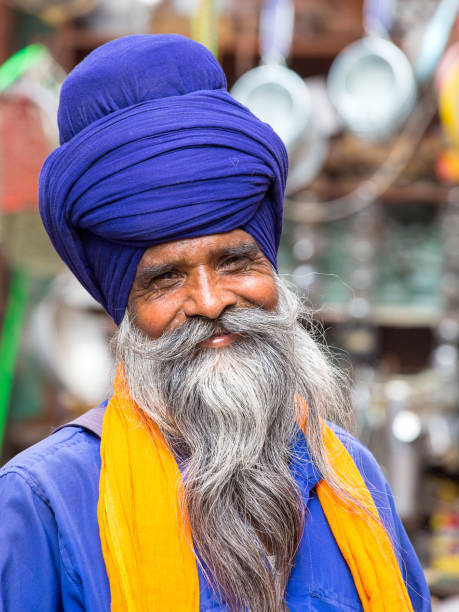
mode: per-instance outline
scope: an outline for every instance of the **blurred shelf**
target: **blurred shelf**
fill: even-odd
[[[316,33],[305,37],[293,37],[290,58],[333,58],[346,46],[355,41],[361,34],[360,30],[357,32],[341,32],[336,34],[332,37],[323,36]],[[258,38],[256,33],[248,34],[250,33],[239,34],[231,38],[222,39],[220,45],[220,51],[227,53],[238,53],[242,55],[251,54],[258,51]]]
[[[59,29],[59,42],[61,46],[73,49],[77,49],[89,51],[121,35],[106,31],[95,30],[87,28],[80,28],[76,27],[71,24],[64,24]]]
[[[294,63],[298,60],[331,60],[345,47],[363,35],[362,21],[363,5],[362,0],[349,0],[337,9],[336,0],[295,0],[295,20],[289,62]],[[264,0],[234,0],[231,11],[221,11],[218,27],[219,53],[222,60],[224,55],[235,59],[235,75],[227,74],[230,82],[232,76],[236,77],[259,63],[259,19]],[[90,24],[91,16],[66,23],[57,28],[56,57],[67,71],[86,54],[103,43],[131,32],[111,31],[107,28],[93,29]],[[176,11],[171,0],[164,1],[150,13],[150,30],[155,33],[175,33],[191,37],[191,22],[189,17]]]
[[[404,328],[431,328],[436,326],[441,319],[442,314],[441,311],[432,307],[387,305],[388,306],[374,306],[371,311],[367,319],[373,324],[381,327]],[[317,318],[325,322],[334,324],[343,323],[350,319],[348,312],[344,304],[327,304],[316,313]]]
[[[390,204],[416,204],[420,203],[427,204],[446,205],[451,186],[434,183],[430,181],[415,181],[415,182],[403,184],[395,184],[390,187],[380,196],[379,201],[386,202]],[[325,201],[332,200],[346,196],[351,194],[356,188],[365,183],[365,178],[360,181],[350,180],[338,180],[319,178],[314,181],[307,191],[294,197],[298,201],[292,200],[290,206],[296,207],[301,210],[301,201]]]
[[[332,38],[320,36],[316,34],[305,38],[295,37],[292,42],[291,57],[323,57],[332,58],[341,50],[359,37],[360,32],[342,32],[337,34]],[[59,27],[59,34],[62,45],[71,48],[85,50],[91,50],[98,46],[115,38],[122,36],[123,32],[116,33],[108,31],[91,29],[86,27],[77,27],[70,22]],[[219,49],[222,53],[254,54],[258,52],[258,37],[257,32],[232,34],[228,32],[220,36]],[[177,31],[171,24],[171,31]],[[189,29],[188,22],[186,29]]]

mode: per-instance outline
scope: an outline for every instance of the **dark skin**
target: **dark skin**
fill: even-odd
[[[277,307],[278,295],[271,265],[251,236],[240,228],[229,232],[194,238],[182,239],[151,247],[146,250],[139,264],[129,297],[129,308],[139,328],[152,339],[158,338],[165,332],[181,326],[189,317],[200,316],[216,320],[225,309],[233,307],[252,307],[257,306],[270,311]],[[232,334],[224,334],[208,341],[209,348],[220,348],[229,344],[236,339]]]

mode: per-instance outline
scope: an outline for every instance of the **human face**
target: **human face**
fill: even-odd
[[[261,251],[253,238],[243,230],[237,229],[229,232],[194,238],[183,239],[148,248],[140,261],[130,294],[128,308],[139,329],[152,339],[159,338],[163,333],[181,326],[189,317],[198,316],[216,320],[228,307],[250,307],[257,306],[270,311],[276,309],[278,297],[273,271],[270,263]],[[207,348],[221,348],[236,340],[236,335],[225,333],[223,329],[221,334],[205,341]]]

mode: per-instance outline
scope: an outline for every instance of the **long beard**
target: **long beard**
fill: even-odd
[[[295,392],[303,393],[313,409],[318,405],[313,399],[314,386],[327,384],[327,372],[320,373],[321,380],[316,380],[322,367],[328,365],[319,349],[298,322],[300,303],[284,286],[279,285],[279,308],[274,314],[257,308],[232,308],[215,321],[197,317],[191,318],[181,327],[155,341],[147,338],[125,317],[117,337],[118,355],[124,367],[131,395],[137,403],[160,427],[174,452],[181,458],[184,484],[184,498],[194,545],[209,579],[230,610],[277,611],[285,609],[285,590],[304,526],[304,507],[300,493],[289,468],[297,429]],[[207,349],[198,345],[222,329],[240,336],[234,343],[222,349]]]

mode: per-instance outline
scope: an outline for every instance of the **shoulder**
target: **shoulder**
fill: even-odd
[[[62,610],[62,600],[67,601],[65,608],[103,610],[109,607],[109,588],[98,535],[97,509],[100,468],[100,441],[98,437],[79,427],[65,427],[16,456],[0,470],[0,588],[0,609],[24,611],[36,609],[37,596],[41,602],[41,610]],[[86,597],[91,604],[86,605]]]
[[[376,461],[371,453],[368,448],[353,435],[349,432],[341,427],[329,421],[328,424],[336,435],[346,448],[353,458],[356,457],[365,456],[366,459],[370,461]]]
[[[49,504],[61,489],[68,491],[75,485],[81,487],[99,477],[100,469],[100,440],[94,435],[79,427],[65,427],[17,455],[0,469],[0,486],[3,490],[10,483],[22,482],[28,485],[45,503]]]
[[[372,490],[376,487],[379,491],[380,489],[387,493],[388,485],[384,474],[379,464],[369,449],[353,435],[342,428],[330,422],[329,424],[333,431],[351,456],[367,486]]]

